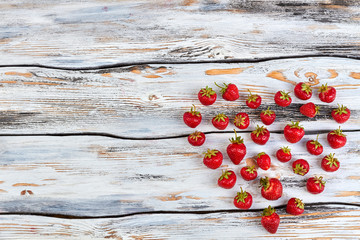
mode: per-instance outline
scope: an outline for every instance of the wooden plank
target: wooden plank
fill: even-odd
[[[358,239],[360,232],[359,224],[360,212],[358,208],[341,206],[330,206],[309,207],[304,215],[298,216],[290,216],[282,209],[277,210],[281,220],[278,232],[273,235],[265,231],[260,224],[260,212],[216,213],[200,215],[196,214],[144,214],[122,218],[90,219],[63,219],[32,216],[11,215],[0,217],[1,237],[5,239],[218,239],[222,238],[231,239],[237,239],[241,238],[252,239],[264,238],[269,239]]]
[[[208,134],[205,144],[201,147],[191,147],[185,138],[168,139],[152,141],[136,141],[84,136],[70,137],[1,137],[0,179],[1,199],[0,212],[38,212],[56,214],[67,214],[85,216],[95,216],[157,211],[204,211],[224,209],[235,209],[232,200],[241,186],[253,194],[254,200],[253,208],[265,208],[270,202],[262,198],[258,186],[260,177],[266,176],[280,178],[284,186],[284,194],[282,198],[270,203],[277,206],[284,204],[292,197],[301,197],[306,203],[317,202],[335,202],[360,203],[358,166],[360,137],[359,132],[348,133],[349,142],[345,147],[338,150],[330,149],[326,141],[326,134],[321,134],[319,138],[325,149],[324,154],[335,152],[341,164],[341,169],[334,173],[327,173],[321,169],[320,162],[323,156],[309,156],[304,146],[307,140],[315,138],[315,135],[307,135],[299,144],[290,144],[293,154],[293,160],[287,163],[278,162],[274,156],[276,149],[287,144],[282,134],[271,134],[270,142],[261,147],[251,142],[249,134],[240,134],[244,137],[247,148],[247,154],[244,161],[238,166],[233,165],[226,155],[228,140],[234,134]],[[239,176],[240,169],[246,164],[254,164],[253,156],[262,151],[268,152],[273,160],[271,169],[267,171],[259,170],[259,176],[256,181],[246,182]],[[202,163],[203,153],[208,148],[216,148],[223,152],[225,156],[222,168],[215,170],[207,169]],[[230,190],[222,189],[216,185],[222,169],[233,169],[238,175],[239,179],[235,187]],[[326,190],[322,194],[314,195],[307,192],[305,187],[306,179],[315,175],[322,175],[327,182]],[[290,170],[292,161],[303,157],[309,161],[311,169],[306,177],[296,175]]]
[[[163,61],[188,61],[270,57],[311,54],[334,54],[359,57],[359,38],[360,3],[354,0],[338,1],[309,0],[305,1],[262,0],[256,1],[233,1],[229,0],[213,1],[170,1],[161,0],[154,2],[140,0],[116,1],[89,0],[78,3],[72,1],[40,2],[33,0],[18,0],[10,2],[0,1],[2,17],[0,25],[0,64],[40,64],[65,67],[94,66],[121,62],[128,63],[158,60]]]
[[[192,104],[198,106],[203,116],[203,122],[198,128],[203,131],[216,131],[210,121],[217,113],[224,112],[232,119],[240,111],[248,112],[252,121],[249,130],[253,130],[256,125],[260,123],[259,113],[268,106],[277,112],[277,121],[268,128],[272,131],[282,130],[286,122],[299,119],[307,130],[326,130],[338,128],[338,124],[329,115],[337,103],[344,104],[352,110],[352,116],[348,122],[342,125],[344,129],[360,129],[359,110],[358,100],[360,101],[358,76],[360,72],[359,61],[336,58],[305,58],[303,59],[289,59],[250,64],[191,64],[169,65],[148,65],[88,71],[71,71],[37,68],[0,68],[0,125],[3,133],[21,133],[102,132],[131,137],[160,137],[174,135],[188,134],[193,131],[182,122],[182,116],[185,111],[189,111]],[[311,100],[321,106],[320,115],[311,120],[299,113],[298,108],[305,102],[298,99],[292,94],[293,104],[288,109],[274,106],[273,95],[279,90],[293,91],[294,84],[301,81],[309,82],[314,85],[314,95]],[[197,98],[197,92],[207,85],[212,86],[219,93],[218,88],[214,85],[215,81],[219,83],[234,83],[238,85],[241,96],[239,101],[231,102],[224,101],[220,96],[214,105],[207,107],[201,105]],[[337,92],[337,98],[332,104],[324,104],[318,99],[317,91],[321,84],[335,85]],[[247,88],[263,97],[263,105],[257,110],[249,109],[244,103],[248,95]],[[232,130],[235,126],[231,124],[227,130]],[[313,121],[317,122],[316,128]]]

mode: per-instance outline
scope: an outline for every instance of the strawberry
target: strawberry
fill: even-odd
[[[201,123],[202,117],[200,112],[196,111],[195,105],[194,104],[192,108],[191,106],[191,111],[187,112],[185,112],[183,116],[183,120],[187,126],[192,127],[190,128],[194,128],[196,127]]]
[[[274,234],[276,233],[280,222],[280,218],[278,214],[276,213],[274,208],[271,208],[271,206],[267,207],[269,208],[264,209],[264,210],[262,214],[261,223],[264,228],[270,233]]]
[[[217,95],[215,91],[207,86],[205,87],[207,88],[203,88],[199,91],[198,96],[199,101],[204,105],[211,105],[216,101]]]
[[[223,156],[221,152],[215,149],[212,150],[208,149],[207,152],[204,153],[205,155],[203,159],[203,163],[209,168],[214,169],[216,169],[221,166],[223,160]]]
[[[246,166],[242,168],[241,167],[240,173],[242,177],[244,180],[249,181],[254,180],[257,176],[257,171],[255,167],[256,166]]]
[[[232,162],[237,165],[240,164],[240,163],[245,156],[246,154],[246,147],[244,143],[243,144],[243,140],[240,135],[238,138],[236,131],[234,129],[235,134],[235,138],[233,138],[229,139],[231,143],[231,144],[228,145],[227,149],[227,153]]]
[[[267,110],[263,110],[260,115],[261,121],[266,125],[270,125],[275,121],[276,117],[276,115],[274,111],[270,110],[270,107],[268,107]]]
[[[271,164],[271,160],[270,156],[265,153],[266,152],[262,152],[258,154],[257,153],[257,158],[256,160],[259,167],[264,170],[268,170],[270,168]]]
[[[330,154],[326,156],[322,159],[321,164],[322,169],[328,172],[333,172],[337,171],[340,167],[340,163],[337,158],[334,158],[335,153],[330,153]]]
[[[224,87],[222,87],[218,85],[216,83],[214,84],[222,89],[220,90],[222,94],[223,99],[229,101],[234,101],[238,99],[239,97],[239,93],[238,89],[236,85],[231,83],[229,84],[227,84],[223,83]]]
[[[315,155],[320,155],[323,151],[323,147],[318,141],[318,136],[319,136],[318,134],[316,140],[311,140],[307,141],[306,146],[307,149],[310,154]]]
[[[285,126],[284,131],[284,135],[286,140],[291,143],[295,143],[301,140],[305,133],[304,128],[298,124],[300,123],[298,122],[294,123],[293,121],[292,123]]]
[[[286,107],[290,105],[292,101],[291,96],[290,98],[289,92],[287,93],[284,91],[279,91],[275,94],[274,99],[275,103],[280,106],[282,107]]]
[[[296,97],[302,100],[307,100],[311,98],[312,96],[312,91],[311,87],[308,84],[301,82],[297,84],[294,89],[294,93]]]
[[[221,113],[217,115],[212,119],[212,123],[214,127],[220,130],[223,130],[227,128],[225,127],[227,127],[229,123],[229,119],[225,114]]]
[[[222,174],[218,180],[218,185],[223,188],[227,189],[231,189],[235,184],[237,179],[235,173],[233,171],[229,170],[226,170],[222,172]]]
[[[259,127],[257,124],[256,130],[255,130],[251,133],[251,137],[254,143],[261,145],[265,145],[267,141],[268,141],[270,136],[270,132],[263,126]]]
[[[285,147],[281,147],[278,151],[277,149],[276,155],[277,159],[281,162],[286,162],[290,161],[292,157],[291,153],[291,149],[287,146]]]
[[[324,191],[325,187],[325,181],[324,181],[322,176],[318,177],[312,177],[307,180],[307,182],[306,186],[308,191],[313,194],[318,194]]]
[[[189,135],[188,137],[188,141],[191,145],[195,146],[199,146],[203,145],[203,142],[204,144],[206,137],[205,139],[205,134],[201,132],[197,131],[195,131],[195,132]]]
[[[299,160],[294,161],[292,165],[293,171],[294,173],[302,176],[306,175],[309,171],[310,165],[309,167],[309,163],[306,160],[302,159],[297,159]]]
[[[252,195],[248,192],[242,190],[244,189],[240,188],[241,190],[241,192],[237,192],[237,194],[234,199],[233,204],[234,202],[235,207],[245,210],[250,208],[252,204]]]
[[[346,144],[347,140],[346,135],[342,133],[342,131],[339,126],[339,129],[334,130],[328,133],[327,138],[328,141],[330,146],[334,149],[340,148],[344,146]]]
[[[234,125],[240,129],[246,129],[249,125],[250,123],[248,114],[243,112],[238,113],[235,117],[234,121]]]
[[[315,105],[314,103],[310,102],[305,104],[300,107],[300,113],[301,113],[306,116],[310,118],[312,118],[316,116],[319,112],[319,108],[321,107]]]
[[[266,177],[260,179],[260,187],[262,187],[261,192],[262,195],[265,199],[270,200],[275,200],[279,199],[282,195],[283,189],[281,182],[277,179],[275,178],[268,179],[270,178]]]
[[[301,199],[296,198],[292,198],[288,201],[286,209],[287,213],[291,214],[292,215],[299,215],[303,213],[304,211],[304,204]]]
[[[345,106],[341,105],[341,106],[338,104],[339,107],[338,108],[333,110],[331,113],[332,116],[335,121],[341,124],[346,122],[350,117],[351,113],[350,109],[349,109]]]
[[[336,91],[334,87],[329,86],[328,87],[327,84],[320,86],[319,93],[320,91],[319,96],[320,100],[327,103],[330,103],[334,101],[336,97]]]
[[[247,101],[246,99],[246,104],[249,108],[256,109],[261,105],[261,100],[262,100],[260,96],[256,94],[252,94],[250,90],[248,88],[248,90],[250,94],[248,97]]]

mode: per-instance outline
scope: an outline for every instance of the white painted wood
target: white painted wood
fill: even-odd
[[[259,170],[259,176],[256,181],[246,182],[239,175],[240,168],[246,165],[245,160],[238,166],[233,165],[226,154],[228,139],[234,134],[209,134],[203,147],[191,147],[184,138],[150,141],[134,141],[95,137],[2,137],[0,143],[1,153],[0,157],[1,173],[0,182],[1,212],[38,212],[92,216],[120,214],[153,211],[174,211],[234,209],[232,201],[241,186],[253,194],[254,200],[253,208],[263,208],[269,205],[283,205],[292,197],[301,197],[306,203],[321,202],[360,202],[359,189],[358,158],[359,132],[348,133],[349,143],[343,148],[333,151],[327,144],[325,134],[320,135],[320,142],[325,146],[324,154],[318,157],[308,155],[304,145],[307,140],[315,138],[315,135],[307,135],[299,144],[287,144],[282,134],[271,134],[271,141],[264,146],[255,145],[251,140],[249,134],[243,134],[248,151],[246,158],[249,165],[253,162],[251,158],[261,151],[267,152],[272,158],[272,168],[267,171]],[[276,201],[268,201],[261,197],[258,179],[263,176],[280,178],[284,186],[284,196]],[[202,163],[203,153],[208,148],[216,148],[223,152],[225,156],[222,168],[215,170],[207,169]],[[307,192],[305,187],[306,179],[315,175],[321,175],[327,180],[326,191],[315,196]],[[238,175],[237,185],[231,190],[222,189],[216,185],[222,169],[233,169]],[[336,153],[341,165],[340,171],[333,173],[327,173],[321,169],[320,164],[322,157],[332,152]],[[309,161],[311,169],[306,177],[295,175],[291,169],[291,162],[301,157]],[[290,163],[280,163],[274,155],[277,149],[285,145],[290,145],[294,156]],[[33,194],[20,195],[23,190],[30,190]]]
[[[317,130],[328,130],[338,128],[339,125],[330,116],[331,110],[337,107],[337,103],[344,104],[352,110],[352,116],[348,122],[342,125],[343,129],[360,129],[359,110],[358,100],[360,101],[359,88],[360,66],[358,60],[331,58],[305,58],[272,61],[253,64],[203,64],[157,65],[109,69],[94,71],[69,71],[38,68],[0,68],[0,125],[3,133],[22,133],[103,132],[130,137],[155,137],[188,134],[194,131],[183,123],[182,116],[185,111],[189,111],[192,104],[197,105],[203,116],[203,121],[197,130],[208,131],[216,131],[210,121],[217,113],[224,112],[232,119],[240,111],[248,112],[252,121],[249,130],[253,130],[257,124],[261,124],[259,116],[262,109],[266,109],[269,103],[278,116],[275,123],[268,128],[272,130],[282,130],[290,120],[300,120],[306,129]],[[219,89],[214,85],[215,81],[219,83],[234,83],[238,85],[241,96],[236,102],[226,102],[219,95],[217,102],[211,106],[202,106],[197,98],[198,91],[207,85],[211,86],[219,93]],[[305,102],[296,98],[293,93],[294,84],[301,81],[308,81],[313,78],[314,96],[309,100],[321,105],[320,115],[312,120],[300,114],[298,108]],[[337,88],[337,99],[331,104],[322,103],[318,98],[317,90],[324,82]],[[275,105],[273,99],[274,94],[280,90],[290,91],[293,99],[293,107],[284,109]],[[257,110],[249,109],[244,103],[248,95],[247,88],[263,97],[263,106]],[[231,125],[226,129],[232,131],[235,125]],[[224,73],[223,69],[227,70],[228,74],[210,75]]]
[[[120,62],[138,62],[158,60],[179,61],[213,60],[239,58],[253,58],[311,54],[339,54],[358,57],[359,49],[358,43],[359,35],[359,3],[355,1],[326,1],[320,0],[294,1],[232,1],[228,0],[210,1],[146,1],[140,0],[114,1],[90,0],[78,2],[64,0],[55,2],[31,0],[18,0],[9,2],[4,0],[0,2],[2,20],[0,24],[0,64],[32,64],[37,63],[46,65],[75,67],[84,66],[95,66]]]

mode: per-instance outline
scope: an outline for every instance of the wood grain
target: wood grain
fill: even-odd
[[[306,129],[315,130],[332,130],[339,126],[330,116],[332,109],[337,108],[337,103],[345,105],[351,109],[353,115],[348,122],[342,125],[343,129],[360,129],[358,95],[360,84],[352,72],[360,72],[359,61],[335,58],[306,58],[302,59],[290,59],[248,64],[195,64],[165,65],[147,65],[86,71],[71,71],[37,68],[0,68],[0,125],[3,133],[37,134],[42,133],[87,132],[102,132],[129,137],[162,137],[189,134],[194,130],[187,127],[182,120],[183,113],[190,110],[191,105],[196,104],[203,116],[203,122],[197,129],[204,131],[216,131],[210,121],[217,113],[224,112],[232,119],[239,111],[247,111],[252,121],[248,130],[253,130],[257,124],[261,124],[259,117],[260,112],[270,106],[277,113],[277,121],[268,128],[272,131],[282,130],[289,120],[300,120]],[[293,104],[285,109],[274,105],[273,95],[280,90],[293,91],[294,84],[301,81],[308,82],[314,86],[314,95],[311,100],[321,107],[319,115],[312,120],[300,114],[298,109],[304,102],[298,99],[292,94]],[[241,97],[236,102],[227,102],[222,99],[214,82],[234,83],[238,85]],[[218,100],[214,105],[207,107],[201,105],[197,98],[198,91],[208,85],[218,92]],[[337,98],[332,104],[325,104],[318,99],[317,88],[326,83],[337,88]],[[247,88],[263,97],[263,105],[257,110],[249,109],[244,103],[248,95]],[[231,124],[226,130],[232,130],[235,126]],[[315,129],[313,126],[315,120],[317,124]]]
[[[117,1],[89,0],[78,3],[72,1],[40,2],[33,0],[17,0],[10,3],[1,0],[2,19],[0,26],[0,64],[40,64],[63,67],[96,66],[115,63],[131,63],[157,60],[164,61],[190,61],[247,58],[253,59],[267,57],[312,54],[333,54],[356,57],[359,55],[358,28],[360,17],[360,5],[358,1],[350,0],[343,1],[333,0],[285,1],[281,0],[237,1],[228,0],[216,1],[170,1],[160,0],[153,2],[137,0]]]

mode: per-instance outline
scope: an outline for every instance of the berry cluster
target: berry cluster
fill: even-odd
[[[282,197],[283,188],[280,180],[276,178],[260,177],[261,195],[268,200],[276,200]],[[234,165],[239,165],[247,153],[243,138],[238,135],[234,128],[235,137],[231,138],[226,150],[228,156]],[[264,210],[261,222],[265,229],[271,233],[275,233],[280,223],[280,219],[273,208],[270,206]],[[284,137],[288,142],[293,144],[299,142],[305,134],[304,128],[297,122],[292,122],[284,127]],[[223,155],[218,149],[209,149],[204,153],[203,164],[211,169],[217,169],[222,165],[223,159]],[[346,143],[346,137],[340,128],[328,133],[327,138],[329,145],[334,149],[343,147]],[[241,188],[235,197],[233,202],[236,207],[242,209],[249,209],[252,204],[252,195]],[[239,97],[239,90],[235,84],[224,84],[221,86],[215,83],[215,85],[221,88],[222,99],[229,101],[236,101]],[[236,184],[237,177],[235,172],[229,169],[222,172],[218,180],[218,185],[223,188],[230,189]],[[313,194],[318,194],[324,191],[325,187],[325,182],[322,176],[315,176],[308,178],[306,186],[308,191]],[[201,113],[193,106],[190,111],[183,114],[183,119],[186,125],[192,128],[196,128],[201,123],[202,117]],[[264,126],[257,126],[255,130],[250,135],[253,142],[260,145],[265,145],[270,137],[270,131]],[[207,86],[198,92],[198,100],[204,105],[211,105],[217,100],[217,93],[211,88]],[[338,159],[334,157],[335,153],[330,153],[321,159],[321,167],[328,172],[333,172],[339,169],[340,163]],[[300,82],[295,86],[294,91],[295,96],[302,100],[309,100],[312,96],[312,87],[306,83]],[[335,88],[325,84],[320,87],[319,92],[319,99],[326,103],[330,103],[334,101],[336,97],[336,92]],[[290,198],[286,209],[289,214],[298,215],[304,213],[304,203],[298,198]],[[333,110],[331,115],[336,122],[343,123],[349,119],[350,115],[350,109],[342,105],[338,108]],[[297,159],[292,164],[293,173],[303,176],[309,172],[310,166],[308,162],[304,159]],[[274,95],[274,100],[276,104],[282,107],[286,107],[290,105],[292,100],[289,92],[279,91]],[[233,122],[236,127],[240,129],[244,129],[248,128],[250,121],[248,114],[244,112],[239,112],[234,118]],[[247,181],[252,181],[256,179],[258,175],[255,166],[245,166],[240,169],[240,174],[243,179]],[[264,152],[260,152],[256,157],[257,166],[265,171],[271,168],[271,159],[269,155]],[[214,127],[220,130],[226,129],[229,123],[229,117],[222,113],[220,113],[211,120]],[[307,141],[306,146],[307,151],[313,155],[319,155],[323,153],[324,148],[318,140],[318,135],[316,140]],[[319,107],[310,102],[301,106],[299,110],[305,116],[312,118],[319,112]],[[290,161],[292,157],[291,150],[288,146],[284,146],[276,151],[276,158],[281,162],[285,163]],[[276,113],[269,108],[261,112],[260,118],[264,125],[270,125],[276,120]],[[205,133],[196,131],[188,136],[189,143],[194,146],[201,146],[205,141]],[[261,105],[262,99],[258,94],[252,94],[249,89],[249,94],[245,104],[250,108],[255,109]]]

